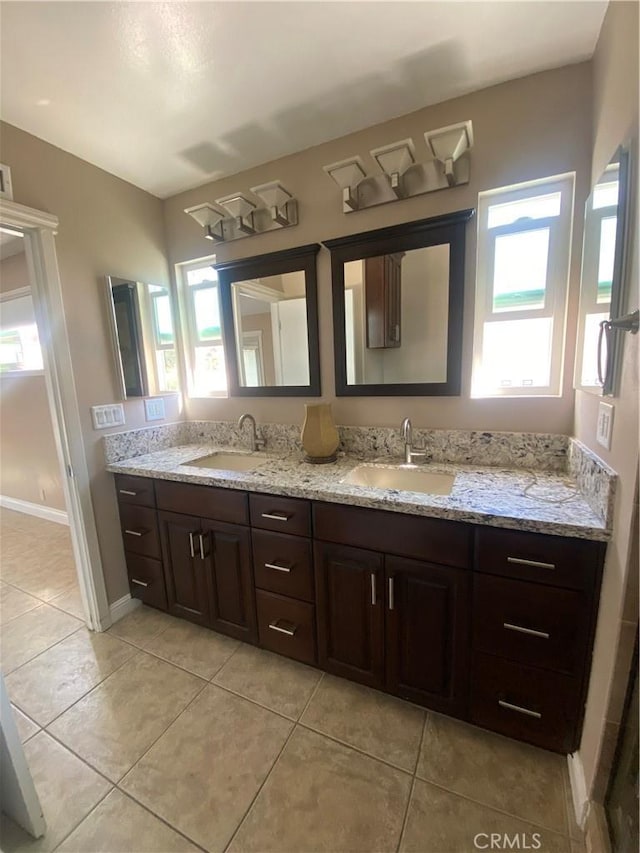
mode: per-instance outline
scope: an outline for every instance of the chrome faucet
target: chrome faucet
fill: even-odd
[[[414,449],[413,446],[412,427],[410,419],[407,417],[402,421],[401,428],[401,434],[404,441],[404,464],[409,465],[413,464],[413,457],[426,457],[427,453],[425,445],[418,449]]]
[[[245,422],[248,421],[251,423],[252,431],[250,439],[250,447],[251,451],[262,450],[265,446],[265,440],[261,437],[259,437],[254,416],[249,413],[243,413],[239,419],[238,426],[239,430],[242,430]]]

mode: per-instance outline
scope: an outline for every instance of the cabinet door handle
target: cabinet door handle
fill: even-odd
[[[290,514],[273,512],[269,512],[267,513],[262,513],[262,518],[279,521],[286,522],[290,519],[291,515]]]
[[[555,570],[555,564],[521,558],[509,556],[508,555],[507,560],[508,563],[538,568],[542,568],[551,570]]]
[[[393,611],[395,603],[394,600],[394,577],[389,577],[388,582],[388,606],[390,611]]]
[[[292,637],[294,636],[297,629],[297,626],[294,625],[290,628],[283,627],[279,625],[277,620],[268,624],[269,629],[286,635]]]
[[[133,584],[146,588],[150,585],[146,582],[144,582],[135,578],[130,578],[130,582]]]
[[[498,705],[503,708],[512,711],[528,716],[538,719],[542,719],[542,714],[533,710],[507,702],[503,700],[498,700]]]
[[[548,640],[550,638],[550,634],[546,632],[528,628],[510,623],[504,622],[503,626],[505,629]]]
[[[205,560],[205,554],[204,537],[203,533],[198,533],[199,546],[200,556],[202,560]]]
[[[131,496],[137,496],[137,492],[124,489],[119,489],[119,493],[124,495]]]
[[[189,532],[188,537],[189,535],[189,540],[190,556],[195,559],[195,555],[194,536],[193,532]]]
[[[371,592],[371,605],[376,607],[377,601],[376,576],[374,572],[372,572],[370,576]]]
[[[129,535],[136,537],[142,537],[149,531],[145,530],[141,530],[125,529],[124,532]]]
[[[267,562],[264,564],[265,568],[275,570],[280,572],[289,573],[291,572],[292,566],[275,563]]]

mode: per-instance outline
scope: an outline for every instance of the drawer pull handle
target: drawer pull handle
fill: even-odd
[[[538,712],[516,705],[510,703],[503,700],[498,700],[499,706],[505,709],[517,712],[518,713],[538,719],[542,719],[542,714]]]
[[[200,557],[204,562],[206,554],[205,556],[204,536],[202,533],[198,533],[198,534]]]
[[[132,584],[133,584],[146,588],[150,585],[146,582],[144,582],[135,578],[131,578],[130,580]]]
[[[137,492],[124,489],[120,489],[118,493],[129,496],[137,496]]]
[[[532,567],[553,570],[555,569],[555,564],[521,558],[513,557],[508,555],[507,560],[508,564],[509,563]]]
[[[528,628],[510,623],[505,623],[502,625],[505,629],[548,640],[550,638],[550,634],[546,632]]]
[[[372,572],[370,576],[371,590],[371,605],[376,607],[377,601],[376,576],[374,572]]]
[[[267,513],[262,513],[262,518],[278,521],[286,522],[290,519],[291,515],[290,514],[273,512],[269,512]]]
[[[190,554],[191,558],[195,558],[195,555],[194,536],[193,532],[189,532],[188,537],[189,535],[189,542]]]
[[[142,531],[130,529],[125,529],[124,532],[129,535],[136,537],[143,537],[149,531],[145,530],[142,530]]]
[[[388,583],[388,606],[390,611],[394,610],[395,603],[394,598],[395,598],[394,593],[394,578],[389,576]]]
[[[264,564],[265,568],[266,568],[286,573],[290,573],[292,567],[289,565],[282,565],[282,564],[266,562]]]
[[[277,621],[269,623],[269,629],[286,635],[292,637],[294,636],[297,629],[297,626],[294,625],[293,627],[289,628],[279,625]]]

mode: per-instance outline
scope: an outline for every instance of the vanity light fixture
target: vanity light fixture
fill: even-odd
[[[342,191],[343,211],[346,212],[359,209],[359,203],[356,190],[358,185],[367,175],[364,165],[360,157],[356,156],[323,167],[323,169],[338,185]]]
[[[455,186],[458,182],[454,164],[466,152],[473,146],[473,138],[472,123],[471,120],[424,133],[424,136],[428,147],[434,158],[442,163],[444,170],[444,174],[450,187]]]
[[[389,180],[389,184],[396,197],[403,198],[403,191],[401,177],[408,168],[415,163],[415,148],[412,139],[406,139],[399,142],[393,143],[371,150],[370,154],[376,161]]]
[[[193,217],[205,230],[205,238],[218,242],[224,241],[223,228],[223,221],[225,217],[225,212],[218,209],[209,202],[207,202],[184,209],[184,212]]]
[[[256,208],[256,205],[241,193],[234,193],[216,200],[216,203],[224,207],[230,213],[234,220],[235,226],[239,231],[245,234],[252,234],[256,231],[253,220],[253,215]]]
[[[251,192],[261,199],[269,210],[272,222],[280,226],[285,227],[292,224],[292,207],[297,205],[291,193],[283,187],[279,181],[273,181],[262,185],[251,188]]]

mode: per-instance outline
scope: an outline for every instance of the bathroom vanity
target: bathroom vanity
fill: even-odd
[[[536,518],[535,499],[525,500],[519,518],[489,505],[501,483],[507,506],[510,476],[519,492],[530,473],[458,469],[451,497],[431,497],[400,491],[385,492],[344,482],[357,460],[341,459],[337,466],[307,466],[298,457],[255,454],[257,470],[245,472],[205,470],[190,464],[204,448],[181,447],[113,464],[131,592],[147,604],[235,638],[521,740],[562,753],[572,752],[579,743],[607,533],[582,501],[541,504]],[[483,489],[488,508],[480,510]]]

